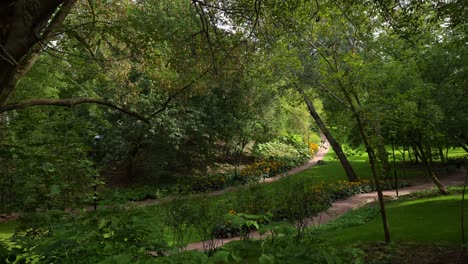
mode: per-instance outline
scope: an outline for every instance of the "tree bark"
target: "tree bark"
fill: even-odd
[[[384,179],[388,179],[390,176],[390,170],[391,170],[387,151],[383,142],[379,142],[377,148],[378,155],[377,156],[382,166],[382,174]]]
[[[466,144],[460,143],[459,146],[468,153],[468,148]]]
[[[3,106],[14,90],[19,79],[27,73],[43,50],[42,46],[61,26],[66,17],[76,2],[76,0],[19,0],[17,1],[8,1],[8,4],[0,12],[0,106]]]
[[[344,84],[338,79],[338,84],[346,99],[350,107],[352,114],[356,121],[358,129],[368,154],[369,160],[370,165],[375,186],[376,186],[380,211],[382,222],[385,241],[387,245],[391,241],[387,218],[384,199],[382,190],[378,176],[375,163],[376,159],[375,153],[371,145],[365,129],[362,114],[357,108],[349,92],[346,88]],[[377,127],[373,127],[373,129],[375,132]],[[357,95],[355,93],[356,99],[357,101]]]
[[[409,162],[412,163],[413,163],[413,160],[411,154],[411,147],[408,147],[407,151],[408,149],[408,154]]]
[[[378,179],[375,161],[375,153],[373,149],[370,144],[369,140],[366,133],[364,129],[364,125],[360,114],[355,107],[349,95],[343,87],[342,88],[351,107],[352,112],[356,120],[359,131],[362,139],[367,151],[368,155],[374,182],[377,190],[379,206],[381,215],[384,233],[385,242],[388,244],[391,242],[390,235],[386,213],[384,199],[382,190],[379,179]]]
[[[439,153],[439,157],[442,163],[445,163],[445,157],[443,151],[443,147],[439,147],[438,149]]]
[[[431,165],[428,160],[425,152],[421,143],[420,142],[416,142],[414,147],[420,150],[419,151],[419,152],[421,160],[426,171],[428,177],[430,177],[432,181],[437,187],[441,193],[442,194],[447,196],[448,192],[445,187],[444,187],[436,176],[433,170]]]
[[[5,104],[4,106],[0,106],[0,113],[14,110],[18,110],[34,106],[57,106],[72,107],[81,104],[85,104],[89,103],[103,105],[114,109],[136,118],[148,124],[150,123],[149,119],[143,116],[138,113],[132,111],[118,106],[112,102],[97,98],[91,98],[80,97],[76,98],[62,99],[46,98],[25,100],[20,102],[16,102]]]
[[[340,144],[336,141],[316,111],[315,108],[302,89],[299,89],[299,91],[303,97],[304,100],[309,110],[311,116],[312,116],[322,132],[329,142],[341,163],[345,171],[349,181],[354,182],[359,180],[359,179],[343,151]]]
[[[415,164],[418,164],[419,162],[420,159],[421,161],[421,157],[419,152],[416,146],[413,146],[413,151],[415,158]]]

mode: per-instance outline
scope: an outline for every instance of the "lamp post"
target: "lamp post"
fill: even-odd
[[[95,211],[97,208],[97,146],[98,142],[102,139],[102,136],[100,135],[96,135],[94,138],[93,150],[94,172],[94,183],[93,190],[94,188],[93,201],[93,205]]]

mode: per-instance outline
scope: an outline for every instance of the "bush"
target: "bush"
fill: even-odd
[[[166,197],[171,194],[173,190],[167,187],[145,186],[140,186],[124,189],[112,189],[104,191],[101,195],[101,200],[105,203],[113,204],[120,203],[124,203],[128,201],[139,201],[149,199],[160,199]]]
[[[240,182],[244,184],[258,182],[262,179],[271,177],[285,172],[290,169],[284,162],[271,160],[269,161],[263,160],[250,164],[243,169],[239,175]]]
[[[241,191],[236,192],[233,203],[233,207],[235,211],[249,214],[262,215],[268,213],[274,206],[274,202],[275,198],[268,194],[265,188],[261,188],[261,186],[257,185],[253,185]]]
[[[253,149],[253,156],[261,160],[274,160],[283,162],[287,166],[294,167],[302,164],[310,158],[310,154],[309,147],[303,143],[298,146],[281,142],[273,141],[274,142],[260,143],[255,145]]]
[[[228,174],[227,175],[223,174],[217,174],[213,175],[202,175],[182,177],[178,179],[177,184],[178,184],[179,192],[184,193],[191,193],[212,191],[219,190],[226,188],[228,185],[232,184],[232,176]]]
[[[168,248],[167,244],[158,233],[154,224],[147,221],[147,215],[138,210],[101,209],[101,210],[87,214],[82,217],[78,217],[71,215],[63,215],[64,219],[56,222],[55,217],[44,217],[45,211],[35,219],[46,219],[45,226],[37,230],[43,230],[49,228],[49,232],[45,233],[18,232],[11,240],[19,246],[13,248],[8,257],[12,260],[16,259],[16,263],[120,263],[134,263],[140,261],[145,261],[152,258],[146,253],[152,251],[166,252]],[[37,229],[37,222],[34,227]]]
[[[367,193],[376,191],[376,187],[373,181],[365,180],[360,180],[356,182],[343,181],[339,181],[335,183],[331,183],[327,184],[323,183],[310,187],[315,191],[318,192],[322,191],[324,193],[328,196],[327,202],[329,206],[335,201],[345,199],[352,196],[364,193]],[[382,190],[389,190],[394,188],[393,183],[389,183],[384,181],[380,181],[380,183]],[[403,182],[399,182],[399,187],[407,186],[407,183]]]
[[[311,156],[315,155],[318,151],[320,146],[318,144],[314,143],[309,143],[308,145],[310,154]]]

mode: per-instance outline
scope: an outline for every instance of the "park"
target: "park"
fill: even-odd
[[[234,0],[136,0],[132,1],[60,0],[4,0],[0,5],[0,263],[328,263],[468,263],[468,212],[465,194],[468,181],[468,49],[466,44],[468,8],[463,0],[440,1]]]

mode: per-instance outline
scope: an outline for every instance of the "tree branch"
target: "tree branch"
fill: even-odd
[[[8,103],[1,107],[0,108],[0,113],[14,110],[18,110],[34,106],[46,106],[44,105],[53,106],[57,106],[72,107],[81,104],[86,104],[90,103],[94,104],[103,105],[119,111],[128,115],[136,118],[148,124],[150,123],[149,118],[145,117],[140,114],[127,109],[121,107],[112,102],[108,101],[98,98],[93,98],[77,97],[79,98],[60,99],[46,98],[34,99],[26,100],[18,102]]]

